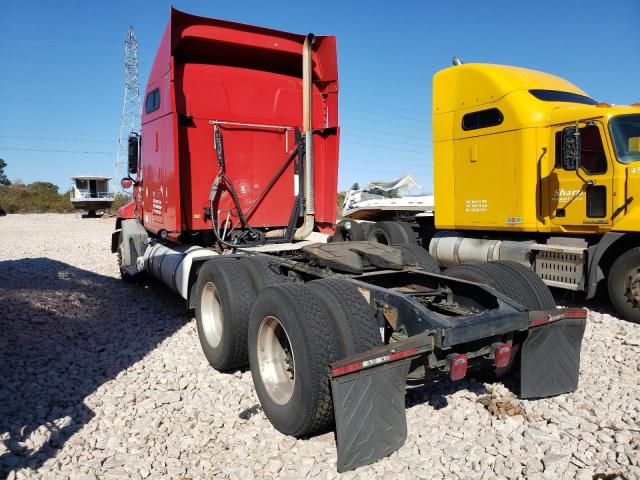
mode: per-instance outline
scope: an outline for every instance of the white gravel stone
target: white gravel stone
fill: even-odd
[[[246,480],[254,478],[368,479],[373,478],[469,478],[590,479],[596,473],[640,480],[640,326],[616,318],[608,305],[592,304],[582,349],[580,386],[573,394],[533,401],[518,400],[503,384],[466,380],[454,385],[446,381],[411,394],[407,409],[408,433],[406,445],[388,458],[353,472],[337,474],[335,445],[332,432],[305,440],[287,437],[274,430],[259,407],[249,371],[221,374],[210,368],[201,351],[195,326],[177,295],[158,284],[132,285],[122,283],[109,245],[114,219],[81,219],[77,215],[11,215],[0,218],[0,444],[0,478],[96,479],[223,478]]]

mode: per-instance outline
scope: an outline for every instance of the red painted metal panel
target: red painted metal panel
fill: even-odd
[[[294,129],[302,125],[301,53],[305,36],[189,15],[174,10],[154,62],[145,95],[157,88],[161,91],[160,109],[150,113],[142,112],[142,195],[145,226],[152,231],[167,230],[170,234],[188,230],[211,229],[211,222],[204,217],[213,180],[218,171],[214,146],[212,120],[220,123],[224,146],[226,172],[236,189],[243,211],[249,210],[294,148]],[[317,37],[314,49],[314,104],[313,113],[316,202],[317,228],[327,231],[335,221],[338,155],[337,63],[334,37]],[[249,223],[257,227],[279,227],[287,225],[295,201],[293,167],[289,165],[248,217]],[[223,220],[228,210],[232,220],[237,221],[237,215],[228,192],[224,191],[215,206]],[[237,125],[231,123],[270,125],[278,128]]]

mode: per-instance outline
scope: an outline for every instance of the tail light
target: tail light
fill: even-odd
[[[495,358],[495,366],[498,368],[502,368],[507,367],[511,358],[512,350],[512,345],[503,343],[498,343],[493,345],[493,351]]]
[[[468,364],[468,360],[467,355],[463,354],[453,354],[448,357],[449,359],[449,373],[451,381],[456,381],[465,378]]]

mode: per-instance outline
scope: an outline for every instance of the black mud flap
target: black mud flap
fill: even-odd
[[[348,471],[374,462],[394,452],[404,444],[407,434],[407,427],[405,411],[405,396],[406,378],[409,369],[410,359],[372,368],[332,378],[332,391],[335,414],[337,451],[338,452],[337,467],[338,472]]]
[[[578,384],[581,345],[587,319],[581,318],[565,318],[565,319],[532,328],[522,346],[521,359],[521,377],[520,394],[521,398],[541,398],[576,391]]]

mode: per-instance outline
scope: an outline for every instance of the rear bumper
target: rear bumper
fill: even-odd
[[[340,472],[351,470],[374,462],[394,452],[404,444],[407,434],[405,407],[406,379],[412,359],[423,357],[426,368],[439,369],[444,375],[449,371],[446,361],[432,361],[436,357],[454,358],[449,349],[445,352],[436,351],[434,337],[437,332],[422,334],[345,359],[332,365],[332,391],[336,425],[336,433],[338,456],[337,467]],[[520,360],[521,381],[520,398],[541,398],[575,391],[578,385],[581,343],[586,323],[586,309],[569,309],[529,313],[530,325],[521,349]],[[491,345],[472,352],[458,352],[471,366],[477,361],[487,362],[491,357]]]

